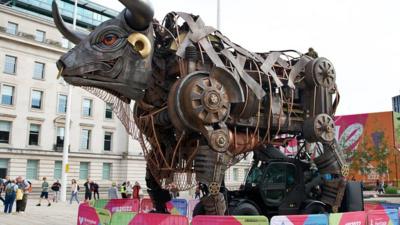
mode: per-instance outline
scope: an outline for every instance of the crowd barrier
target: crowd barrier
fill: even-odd
[[[192,221],[192,225],[211,225],[209,224],[216,225],[268,225],[268,219],[264,216],[195,216]]]
[[[188,201],[188,216],[189,220],[192,220],[193,216],[193,211],[195,207],[200,201],[199,199],[195,199],[193,200],[194,199]]]
[[[207,225],[211,224],[220,225],[399,225],[400,212],[399,210],[400,204],[376,203],[366,204],[366,210],[361,212],[337,213],[327,214],[303,215],[273,216],[269,224],[267,217],[261,216],[197,216],[192,219],[191,216],[193,209],[199,200],[193,200],[187,201],[183,199],[175,199],[168,203],[167,207],[171,214],[148,214],[147,212],[154,208],[150,199],[143,199],[142,202],[132,199],[115,199],[113,200],[98,200],[90,202],[90,204],[82,203],[79,207],[77,225],[134,225],[138,224],[149,225],[188,225],[190,220],[192,225]]]

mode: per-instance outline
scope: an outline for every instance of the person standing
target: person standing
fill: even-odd
[[[90,201],[92,197],[92,185],[90,181],[90,179],[86,179],[88,180],[84,183],[85,191],[85,202]]]
[[[124,199],[127,198],[126,189],[126,182],[123,182],[123,183],[120,188],[121,197]]]
[[[53,202],[58,202],[59,198],[59,195],[61,184],[58,179],[57,181],[56,179],[56,182],[54,182],[51,188],[53,192]]]
[[[43,181],[41,186],[42,190],[39,200],[39,203],[35,206],[41,206],[41,203],[42,199],[46,199],[48,203],[48,206],[51,206],[51,204],[48,198],[49,187],[49,183],[47,182],[47,178],[45,177],[43,177]]]
[[[133,188],[131,183],[130,182],[129,180],[126,185],[126,192],[127,198],[131,198],[132,196],[132,190]]]
[[[1,178],[0,179],[0,201],[2,201],[4,205],[5,201],[5,200],[2,196],[2,192],[5,191],[6,183],[5,185],[6,180]]]
[[[113,182],[111,187],[108,190],[108,199],[118,199],[118,190],[116,186],[116,184],[117,183]]]
[[[201,186],[200,188],[200,184],[199,182],[196,186],[195,191],[195,195],[194,199],[195,199],[199,198],[200,200],[200,192]]]
[[[93,192],[93,197],[96,201],[96,195],[97,197],[97,201],[99,198],[99,185],[95,182],[93,180],[92,184]]]
[[[134,186],[133,187],[133,199],[140,199],[140,191],[141,187],[139,183],[139,182],[136,181]]]
[[[72,204],[73,199],[75,199],[79,205],[78,193],[80,188],[75,179],[72,179],[71,184],[71,193],[70,204]]]
[[[31,185],[29,181],[25,179],[24,179],[20,176],[19,175],[16,179],[16,183],[18,186],[18,188],[22,190],[23,194],[22,200],[17,200],[16,203],[16,211],[19,213],[24,213],[25,211],[28,199],[29,192],[31,189]]]
[[[18,190],[18,186],[16,184],[15,180],[11,180],[13,181],[9,181],[5,188],[5,194],[4,209],[4,213],[11,213],[14,202],[16,198],[16,191]]]

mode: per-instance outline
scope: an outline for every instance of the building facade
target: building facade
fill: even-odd
[[[51,14],[51,0],[20,0],[6,1],[0,0],[0,37],[0,178],[8,174],[12,177],[21,176],[27,177],[36,187],[40,187],[40,179],[45,176],[51,181],[61,178],[62,164],[62,153],[64,138],[65,114],[67,109],[68,87],[62,79],[57,79],[58,71],[54,63],[72,46],[58,31],[52,21]],[[121,182],[125,180],[138,181],[144,185],[145,164],[139,144],[127,135],[124,127],[104,102],[82,89],[74,87],[72,95],[70,142],[70,151],[68,180],[77,179],[80,184],[88,178],[95,180],[103,187],[109,186],[112,181]],[[79,3],[77,25],[83,31],[91,30],[100,23],[117,15],[117,12],[94,3],[80,0]],[[227,171],[226,182],[231,186],[239,186],[248,170],[250,160],[245,160]],[[61,13],[67,22],[72,22],[73,8],[73,1],[64,0],[59,2]]]
[[[397,113],[400,113],[400,95],[399,95],[392,97],[392,99],[393,111]]]

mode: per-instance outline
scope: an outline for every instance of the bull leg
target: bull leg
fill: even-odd
[[[229,152],[223,153],[218,153],[212,150],[211,150],[209,146],[200,146],[199,152],[196,157],[195,162],[195,168],[197,180],[199,182],[207,185],[209,190],[209,195],[205,196],[200,200],[203,207],[206,215],[224,215],[226,210],[226,204],[224,196],[220,191],[221,184],[226,170],[229,162],[232,157]]]
[[[154,178],[149,169],[147,167],[146,172],[146,183],[148,190],[149,195],[153,203],[154,209],[155,207],[155,212],[160,213],[168,213],[166,206],[166,203],[171,200],[171,198],[169,194],[169,191],[162,188],[159,184]]]

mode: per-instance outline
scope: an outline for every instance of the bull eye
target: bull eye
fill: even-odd
[[[118,39],[118,36],[114,34],[108,34],[104,36],[101,41],[104,45],[109,46],[113,46],[111,45],[115,44]]]

